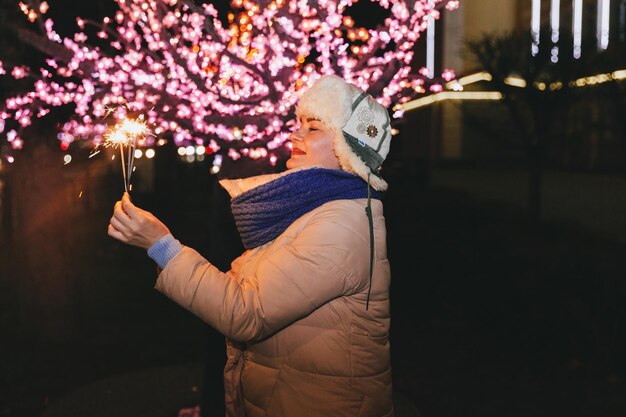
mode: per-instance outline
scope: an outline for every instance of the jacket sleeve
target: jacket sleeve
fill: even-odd
[[[362,277],[367,277],[369,269],[369,239],[365,214],[358,218],[363,210],[357,203],[345,200],[328,207],[319,207],[305,226],[291,241],[275,251],[262,254],[252,276],[238,276],[236,260],[231,271],[223,273],[192,249],[186,247],[170,261],[159,277],[156,288],[231,339],[241,341],[251,341],[265,338],[297,320],[306,316],[330,300],[362,289]]]

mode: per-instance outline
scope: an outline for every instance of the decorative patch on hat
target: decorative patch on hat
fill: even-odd
[[[357,126],[357,132],[360,134],[365,134],[367,129],[366,125],[363,123],[359,123]]]
[[[359,121],[363,122],[364,123],[368,123],[372,122],[374,118],[374,114],[373,113],[369,108],[365,106],[360,109],[357,115]]]
[[[375,138],[378,134],[378,129],[373,125],[369,125],[367,128],[367,133],[371,138]]]

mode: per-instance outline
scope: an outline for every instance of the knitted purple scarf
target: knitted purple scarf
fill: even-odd
[[[293,172],[243,193],[232,199],[231,205],[236,224],[245,247],[251,249],[273,240],[292,224],[296,220],[303,215],[329,201],[344,199],[368,198],[368,184],[358,176],[343,171],[321,168],[313,168]],[[371,198],[382,200],[382,193],[371,189]]]

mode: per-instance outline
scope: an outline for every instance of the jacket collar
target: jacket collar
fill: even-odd
[[[219,183],[230,195],[231,199],[236,197],[243,193],[277,179],[295,172],[307,169],[318,168],[320,167],[302,167],[292,169],[279,173],[259,175],[245,178],[235,179],[224,179],[219,181]]]

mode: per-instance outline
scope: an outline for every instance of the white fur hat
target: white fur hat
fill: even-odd
[[[334,75],[327,75],[322,77],[309,88],[301,97],[296,108],[296,115],[301,118],[306,117],[316,117],[329,126],[335,131],[334,150],[339,160],[342,170],[356,174],[368,182],[368,175],[371,174],[369,181],[372,187],[379,191],[387,190],[387,184],[381,177],[379,172],[382,164],[389,151],[391,136],[390,118],[386,109],[364,91]]]

